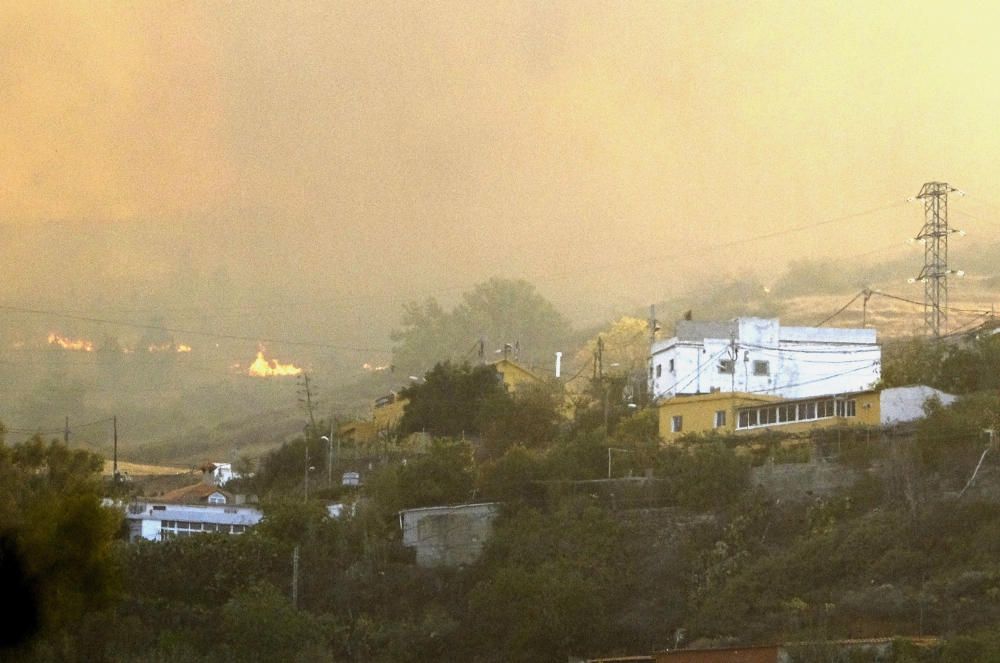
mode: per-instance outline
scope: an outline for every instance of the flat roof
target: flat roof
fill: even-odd
[[[192,522],[227,524],[256,525],[263,517],[263,513],[254,507],[217,505],[207,506],[147,503],[142,511],[137,512],[127,511],[126,518],[132,520],[182,520]]]

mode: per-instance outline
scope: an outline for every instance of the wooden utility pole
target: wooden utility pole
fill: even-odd
[[[299,588],[298,589],[299,571],[299,565],[300,547],[297,543],[293,549],[293,555],[292,560],[293,564],[292,573],[292,600],[293,608],[297,608]]]
[[[117,420],[116,414],[113,418],[113,482],[117,484],[119,476],[117,458],[118,441]]]

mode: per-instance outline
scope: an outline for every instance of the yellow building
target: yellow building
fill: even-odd
[[[508,359],[503,359],[491,364],[499,375],[508,393],[515,394],[518,390],[528,386],[538,386],[547,385],[551,388],[563,388],[553,386],[552,381],[547,381],[520,365]],[[559,411],[562,416],[568,419],[573,419],[576,406],[571,396],[563,390],[561,397],[563,402]]]
[[[375,400],[373,407],[373,412],[372,421],[377,431],[385,431],[395,427],[399,422],[403,415],[408,400],[400,397],[394,392],[389,392],[391,393]]]
[[[515,394],[519,387],[527,384],[536,385],[544,383],[542,378],[520,365],[508,359],[503,359],[491,364],[500,376],[503,383],[508,392]]]
[[[686,433],[703,433],[715,430],[721,433],[753,434],[768,431],[796,433],[816,428],[825,428],[849,425],[879,426],[880,422],[880,400],[878,392],[866,391],[854,393],[794,399],[739,392],[733,393],[721,392],[677,397],[663,401],[659,406],[659,435],[662,440],[670,443]]]
[[[387,433],[396,427],[403,415],[407,400],[398,396],[395,392],[391,392],[387,395],[376,399],[373,403],[371,419],[347,422],[339,427],[338,434],[343,440],[361,444],[369,443],[378,439],[380,434]]]

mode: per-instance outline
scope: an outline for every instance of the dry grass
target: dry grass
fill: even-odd
[[[118,466],[119,472],[125,472],[132,476],[162,476],[171,475],[192,474],[190,468],[183,467],[143,464],[119,461]],[[112,461],[106,459],[103,470],[103,475],[110,477],[112,474]]]

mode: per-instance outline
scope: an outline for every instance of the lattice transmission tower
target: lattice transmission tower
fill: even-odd
[[[949,273],[954,273],[948,266],[948,238],[950,231],[948,225],[948,193],[957,190],[946,183],[938,182],[929,182],[924,184],[916,198],[924,200],[925,223],[915,240],[924,242],[924,265],[916,280],[924,283],[925,292],[924,305],[924,318],[927,334],[938,337],[947,330],[948,289],[947,278]]]

